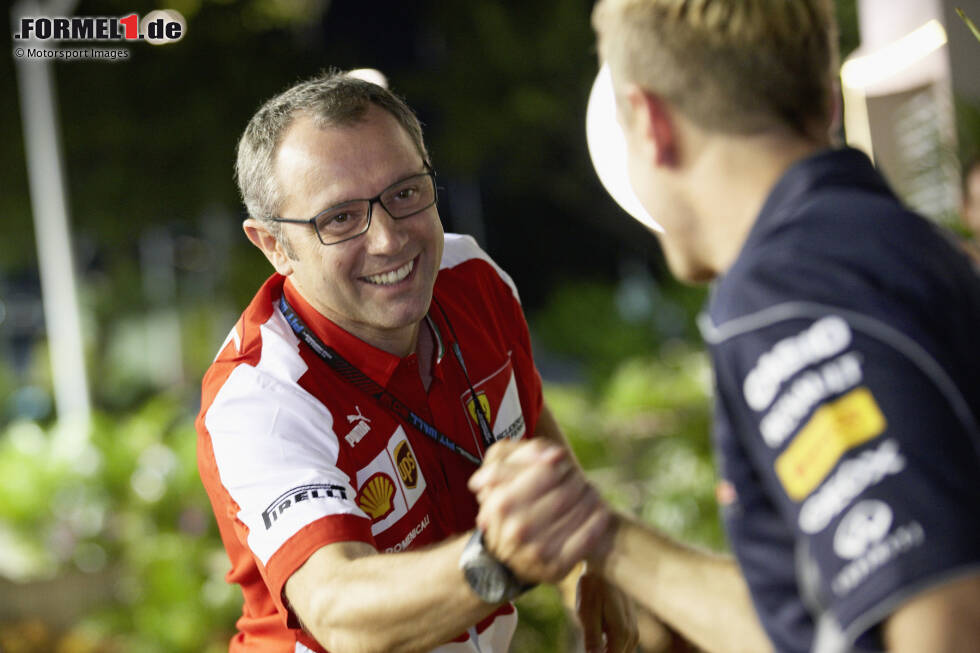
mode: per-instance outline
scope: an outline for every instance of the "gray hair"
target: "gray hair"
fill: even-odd
[[[278,216],[285,198],[275,170],[275,157],[284,134],[299,114],[310,115],[318,129],[356,124],[363,119],[370,105],[374,104],[390,113],[410,136],[423,160],[429,161],[419,121],[410,107],[398,96],[381,86],[349,76],[340,70],[330,70],[315,77],[298,83],[265,102],[250,120],[238,143],[235,176],[244,203],[250,217],[265,221]],[[279,223],[269,222],[270,229],[276,237],[280,236]]]

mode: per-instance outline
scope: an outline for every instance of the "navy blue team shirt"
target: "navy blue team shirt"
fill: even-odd
[[[862,152],[843,149],[822,151],[792,166],[771,192],[734,265],[715,285],[701,328],[714,362],[716,385],[715,437],[722,480],[723,514],[731,545],[748,583],[760,620],[778,651],[819,652],[881,650],[880,624],[906,599],[937,584],[980,571],[980,431],[980,279],[968,260],[934,225],[903,207]]]

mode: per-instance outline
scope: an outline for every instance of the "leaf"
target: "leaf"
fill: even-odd
[[[980,30],[976,25],[965,13],[961,8],[957,7],[956,11],[960,18],[964,21],[971,31],[977,40],[980,41]]]

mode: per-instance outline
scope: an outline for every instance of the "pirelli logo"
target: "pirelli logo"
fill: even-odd
[[[295,505],[302,502],[328,498],[347,499],[346,489],[342,486],[331,484],[311,484],[291,489],[278,497],[263,511],[262,516],[266,531],[270,529],[286,510]]]
[[[775,470],[789,497],[795,501],[803,500],[825,479],[844,453],[884,432],[887,422],[867,387],[860,387],[836,400],[818,408],[783,453],[776,459]]]

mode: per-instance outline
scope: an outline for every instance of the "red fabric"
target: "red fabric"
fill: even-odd
[[[278,274],[271,277],[256,294],[203,380],[201,412],[197,420],[199,469],[232,564],[227,581],[241,585],[245,604],[230,651],[293,652],[297,640],[314,650],[322,650],[303,632],[282,602],[284,582],[321,546],[338,541],[365,541],[381,552],[415,549],[473,528],[478,505],[465,484],[476,467],[398,419],[333,372],[306,344],[295,345],[275,305],[284,288],[288,302],[320,339],[469,452],[482,457],[483,443],[468,404],[473,399],[465,375],[449,348],[456,332],[471,382],[490,412],[494,433],[531,436],[542,406],[541,381],[533,363],[527,326],[517,298],[493,265],[481,258],[469,258],[438,273],[430,315],[444,352],[433,368],[433,380],[427,392],[422,386],[415,354],[401,359],[364,343],[318,314]],[[248,413],[236,431],[221,425],[221,433],[209,433],[208,424],[234,424],[236,411]],[[297,487],[289,486],[289,464],[297,465]],[[269,388],[279,393],[290,401],[270,399]],[[294,442],[286,425],[302,430]],[[303,371],[293,380],[288,375],[291,368]],[[480,632],[493,621],[493,615],[479,625]],[[504,606],[497,614],[513,612],[512,606]],[[324,406],[333,422],[322,419]],[[241,477],[239,466],[253,470]]]

